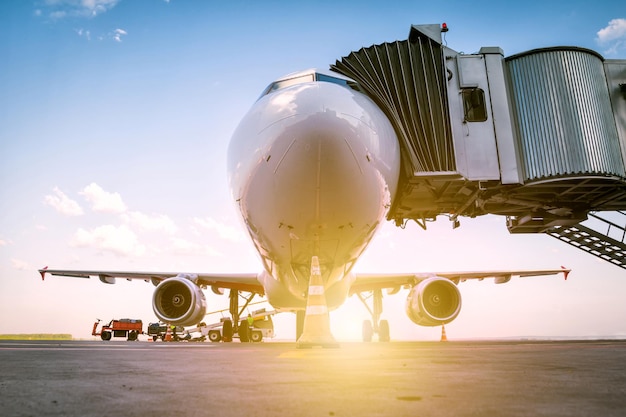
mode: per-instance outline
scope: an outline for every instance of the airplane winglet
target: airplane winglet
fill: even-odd
[[[39,270],[40,275],[41,273],[42,281],[46,280],[45,279],[45,273],[47,272],[48,266],[45,266],[45,267]]]
[[[567,280],[568,276],[571,271],[571,269],[569,269],[563,266],[561,266],[561,267],[563,271],[564,276],[564,280]]]

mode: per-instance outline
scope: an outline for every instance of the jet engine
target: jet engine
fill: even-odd
[[[436,326],[448,323],[455,319],[459,314],[461,307],[461,295],[456,285],[451,281],[447,279],[439,277],[433,277],[424,280],[410,290],[406,302],[406,312],[409,318],[415,323],[422,326]]]
[[[157,317],[162,321],[168,324],[185,326],[194,325],[202,321],[206,312],[206,302],[204,293],[196,283],[186,277],[178,276],[163,280],[156,288],[153,295],[153,309]]]

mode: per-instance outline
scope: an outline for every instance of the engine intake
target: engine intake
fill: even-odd
[[[203,320],[206,312],[206,302],[204,293],[195,283],[184,277],[175,277],[164,280],[160,283],[155,290],[153,296],[153,309],[157,317],[162,321],[169,324],[184,326],[195,325]]]
[[[436,326],[448,323],[455,319],[459,314],[461,307],[461,295],[456,285],[451,281],[447,279],[438,277],[433,277],[422,281],[417,285],[412,288],[407,297],[406,304],[406,312],[409,318],[415,323],[422,326]]]

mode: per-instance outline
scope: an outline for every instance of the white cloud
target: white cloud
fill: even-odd
[[[44,203],[52,207],[60,213],[69,216],[79,216],[84,214],[83,210],[79,204],[75,201],[71,199],[58,188],[56,187],[53,189],[54,195],[46,195],[44,199]]]
[[[626,49],[626,18],[618,18],[616,19],[612,19],[608,24],[608,26],[598,31],[596,41],[601,45],[607,49],[603,52],[607,54],[615,54],[622,49]]]
[[[116,42],[120,42],[122,41],[121,37],[127,35],[127,32],[124,30],[119,28],[114,30],[111,36]]]
[[[173,234],[179,229],[172,220],[168,216],[156,214],[150,215],[135,211],[122,214],[122,219],[131,225],[134,225],[145,231],[150,231],[163,232],[169,234]]]
[[[87,30],[80,28],[82,29],[77,29],[76,31],[80,38],[81,37],[85,37],[89,42],[91,39],[91,34],[89,30]]]
[[[226,224],[220,223],[213,219],[209,217],[205,218],[199,218],[195,217],[197,218],[193,218],[194,223],[203,228],[208,230],[217,232],[219,237],[233,242],[240,242],[245,240],[245,235],[240,229]]]
[[[35,10],[35,14],[39,16],[44,14],[43,8],[48,10],[47,16],[53,19],[61,19],[65,17],[77,17],[90,18],[106,12],[115,7],[120,0],[45,0],[42,8]]]
[[[5,246],[9,245],[8,244],[8,242],[2,239],[0,239],[0,247]]]
[[[11,259],[12,267],[17,270],[27,271],[30,270],[34,270],[27,262],[17,259]]]
[[[139,243],[137,235],[125,225],[117,227],[112,225],[104,225],[91,230],[79,229],[72,238],[71,245],[75,247],[85,247],[98,249],[111,252],[118,255],[125,256],[142,256],[146,251],[145,246]]]
[[[626,19],[622,18],[614,19],[609,22],[608,26],[604,28],[597,32],[598,41],[602,43],[626,38]]]
[[[98,185],[95,183],[91,183],[80,192],[92,205],[92,210],[97,212],[114,213],[124,213],[127,209],[119,193],[111,193],[104,190]]]

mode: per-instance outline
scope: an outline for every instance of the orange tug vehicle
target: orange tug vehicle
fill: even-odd
[[[96,336],[100,336],[102,340],[107,341],[114,337],[126,337],[128,341],[136,341],[139,334],[143,334],[142,325],[142,321],[135,319],[129,319],[111,320],[108,324],[104,325],[100,328],[100,332],[97,332],[97,327],[101,320],[97,319],[93,326],[92,335]]]

